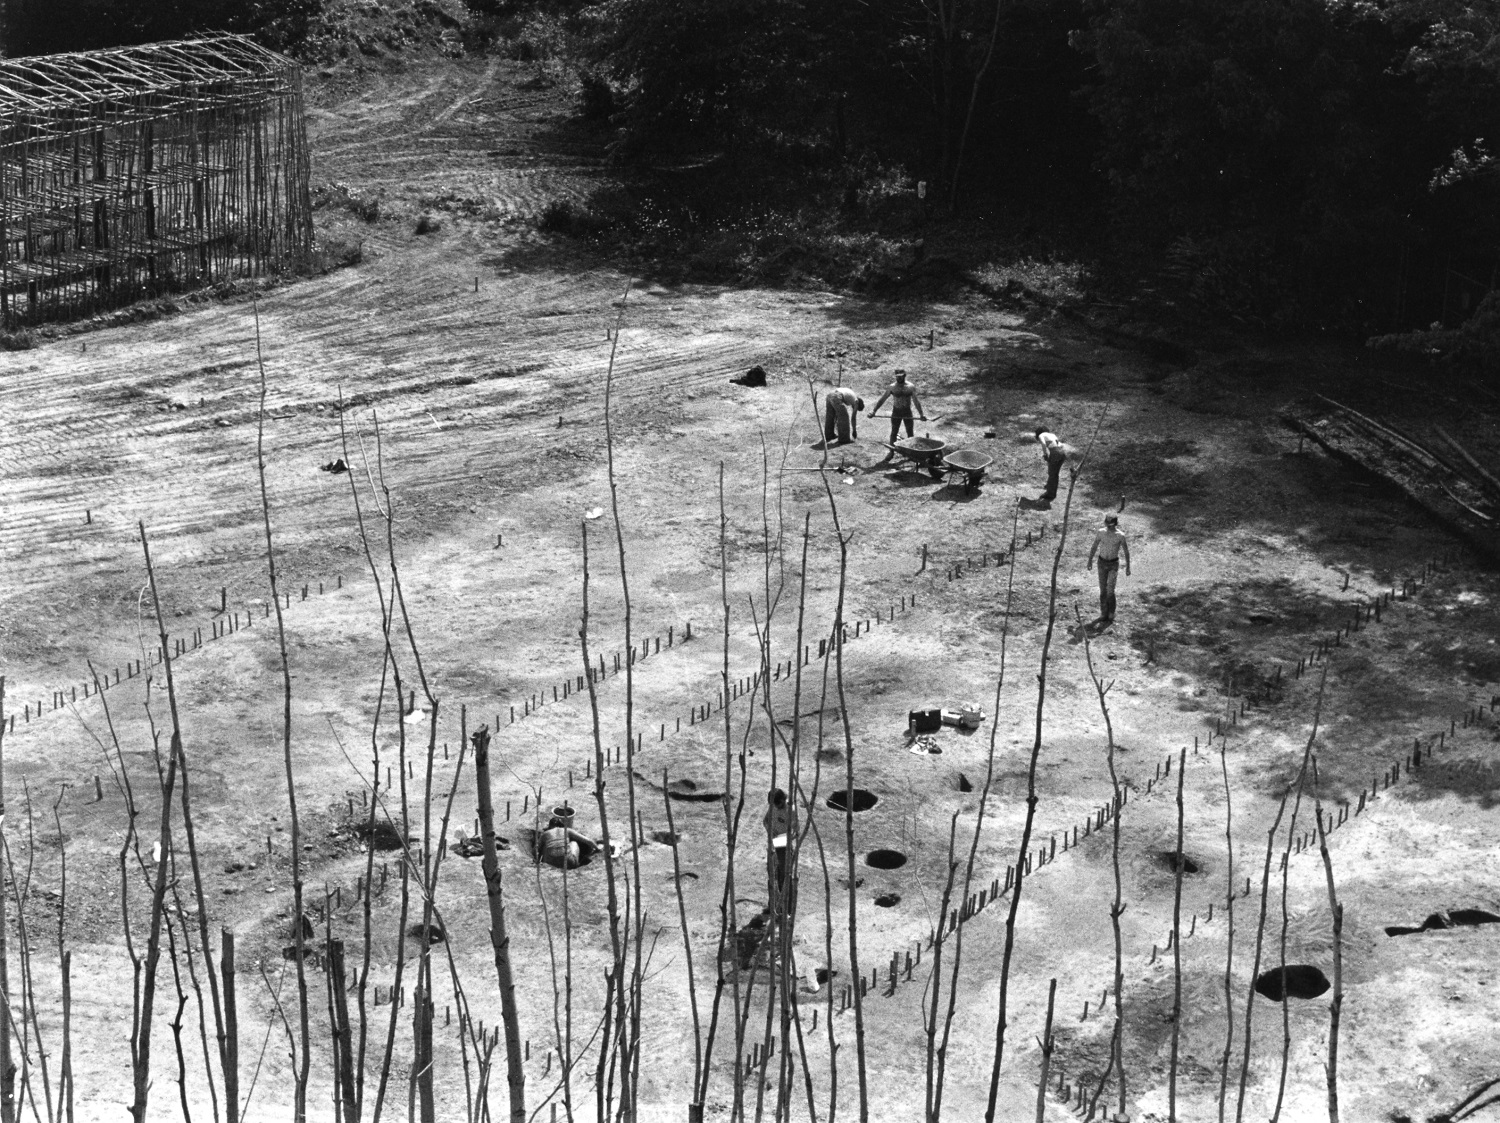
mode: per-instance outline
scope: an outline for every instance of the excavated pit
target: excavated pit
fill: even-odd
[[[1318,997],[1330,989],[1330,982],[1320,969],[1311,965],[1287,965],[1284,969],[1279,967],[1258,976],[1254,986],[1255,991],[1271,1001],[1281,1002],[1288,998],[1308,1000]]]
[[[851,810],[856,813],[862,812],[872,809],[879,801],[879,797],[865,789],[857,788],[852,791],[852,805],[849,801],[848,797],[850,793],[846,790],[838,790],[829,795],[826,801],[827,806],[838,811]]]
[[[897,869],[905,865],[907,861],[907,855],[900,851],[889,849],[878,849],[868,853],[865,857],[866,864],[873,868],[887,870]]]

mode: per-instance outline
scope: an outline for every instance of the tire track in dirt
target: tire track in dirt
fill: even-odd
[[[473,464],[498,473],[523,472],[527,462],[558,442],[557,415],[597,425],[610,344],[603,339],[625,280],[602,272],[580,278],[515,276],[487,280],[478,296],[453,283],[456,269],[474,267],[456,254],[445,254],[415,273],[384,265],[275,291],[260,302],[262,336],[271,388],[267,421],[268,477],[277,518],[292,535],[304,524],[325,525],[343,517],[344,490],[315,469],[338,455],[336,397],[376,402],[388,437],[388,471],[415,501],[473,478]],[[0,516],[0,557],[10,572],[9,595],[23,595],[50,580],[46,567],[23,564],[25,557],[127,544],[141,520],[155,539],[253,522],[259,511],[253,468],[256,385],[253,308],[244,303],[206,308],[166,322],[109,329],[89,336],[87,353],[71,340],[29,351],[27,367],[0,383],[0,413],[25,418],[18,437],[0,453],[0,474],[9,500]],[[801,343],[827,328],[822,316],[765,316],[787,300],[781,293],[673,293],[670,309],[648,291],[631,297],[615,370],[616,405],[623,419],[667,390],[715,384],[780,348]],[[444,443],[403,439],[403,423],[462,413],[441,426],[456,430],[464,456]],[[82,474],[79,465],[112,464],[113,472]],[[796,300],[801,311],[816,312],[822,300]],[[349,410],[367,430],[369,411]],[[783,325],[782,333],[767,333],[767,320]],[[258,549],[246,538],[246,557]]]

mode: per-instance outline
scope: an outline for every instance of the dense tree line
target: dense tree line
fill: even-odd
[[[565,30],[593,112],[616,131],[616,157],[637,166],[710,157],[747,193],[789,181],[832,201],[897,168],[908,184],[926,180],[933,214],[1019,206],[1065,207],[1104,238],[1133,241],[1204,302],[1262,321],[1352,327],[1375,331],[1462,320],[1493,285],[1500,235],[1494,143],[1500,143],[1500,5],[1445,0],[467,0],[476,20],[512,35],[539,18]],[[9,53],[40,52],[171,37],[219,27],[254,33],[273,46],[294,50],[326,0],[6,0],[4,26]]]
[[[619,120],[635,148],[711,146],[766,153],[800,147],[844,162],[871,151],[934,183],[936,200],[954,209],[992,199],[1065,198],[1148,245],[1205,301],[1264,321],[1383,329],[1461,317],[1492,282],[1499,239],[1495,162],[1485,139],[1500,136],[1500,9],[1452,0],[998,0],[729,0],[709,6],[690,0],[606,0],[578,11],[595,56],[624,95]]]
[[[324,0],[4,0],[0,5],[0,40],[5,54],[13,57],[95,49],[181,38],[213,31],[233,31],[253,35],[275,49],[294,50],[302,43],[310,24],[324,5]]]

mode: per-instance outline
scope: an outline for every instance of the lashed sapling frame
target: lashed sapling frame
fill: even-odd
[[[304,118],[301,70],[295,62],[237,35],[223,35],[102,51],[0,60],[0,321],[6,328],[87,314],[152,295],[292,269],[313,250],[309,152]]]

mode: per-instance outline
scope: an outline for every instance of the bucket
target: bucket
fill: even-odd
[[[561,821],[565,827],[571,829],[573,825],[575,810],[565,803],[552,809],[552,817]]]

